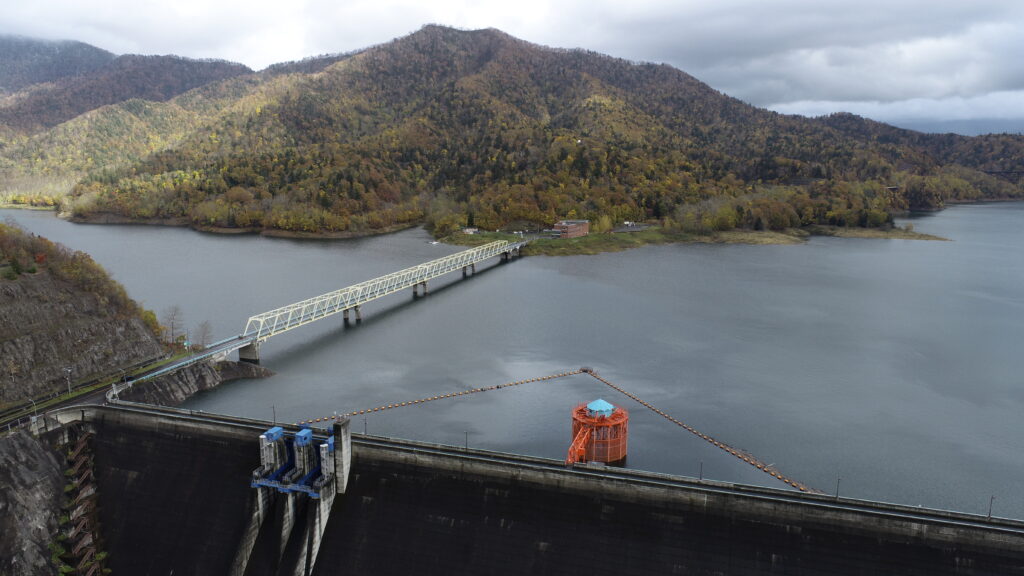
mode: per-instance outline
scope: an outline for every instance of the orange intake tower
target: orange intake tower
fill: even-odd
[[[612,465],[623,465],[627,455],[628,431],[628,412],[601,399],[598,399],[588,404],[580,404],[572,411],[572,442],[565,462],[570,465],[576,462],[600,462]]]

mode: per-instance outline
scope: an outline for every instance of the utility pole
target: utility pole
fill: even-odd
[[[72,367],[65,367],[64,369],[68,391],[68,395],[70,399],[71,393],[71,381],[70,376],[72,371]]]

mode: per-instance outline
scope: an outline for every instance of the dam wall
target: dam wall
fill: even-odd
[[[488,574],[1024,574],[1024,524],[1010,522],[1010,533],[963,525],[985,519],[965,515],[756,488],[648,474],[608,474],[609,469],[583,467],[559,471],[540,459],[516,458],[519,463],[495,462],[456,449],[439,452],[420,446],[365,445],[356,445],[348,494],[331,519],[345,528],[327,530],[318,574],[395,574],[419,572]]]
[[[312,574],[685,574],[708,575],[787,574],[861,574],[956,575],[1024,574],[1024,522],[691,479],[595,466],[568,467],[551,460],[387,439],[353,434],[351,471],[345,493],[335,498]],[[82,419],[95,432],[94,449],[103,535],[113,573],[150,574],[229,574],[257,493],[249,484],[252,472],[259,464],[258,435],[274,423],[142,406],[107,406],[60,410],[41,424],[47,428]],[[278,574],[282,539],[264,522],[245,574]]]

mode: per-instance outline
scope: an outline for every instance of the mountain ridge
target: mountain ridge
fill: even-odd
[[[220,61],[188,59],[176,56],[154,56],[120,55],[85,74],[66,76],[45,84],[37,85],[27,93],[0,107],[0,122],[13,129],[30,133],[57,126],[82,114],[104,106],[138,98],[154,101],[163,101],[208,83],[252,72],[242,65]]]
[[[81,42],[67,40],[57,41],[50,41],[31,38],[23,36],[0,34],[0,94],[15,92],[31,85],[53,81],[63,78],[78,76],[100,67],[116,57],[113,53]]]
[[[432,25],[396,40],[352,53],[315,58],[211,82],[149,107],[153,115],[177,116],[174,107],[194,110],[186,128],[169,131],[143,123],[138,129],[156,144],[133,150],[129,158],[110,152],[102,170],[86,159],[68,169],[84,176],[64,205],[80,219],[109,212],[127,219],[185,221],[196,227],[362,234],[423,222],[440,235],[468,223],[496,229],[522,220],[546,226],[558,218],[576,216],[615,221],[656,219],[683,229],[774,228],[816,224],[887,226],[893,214],[911,208],[937,208],[950,201],[1021,197],[1021,187],[983,173],[1021,163],[1024,139],[1008,135],[973,138],[915,133],[846,114],[811,119],[765,111],[724,95],[682,71],[663,64],[636,63],[591,52],[536,46],[494,29],[466,31]],[[25,154],[41,137],[0,148],[0,168],[31,174]],[[101,121],[126,112],[123,102],[93,111]],[[79,135],[84,149],[111,147],[88,131]]]

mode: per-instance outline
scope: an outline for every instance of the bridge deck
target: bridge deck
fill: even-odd
[[[272,336],[310,323],[404,289],[410,288],[440,276],[472,265],[498,255],[518,251],[526,242],[511,242],[500,240],[457,253],[351,286],[250,317],[241,338],[261,342]]]
[[[500,240],[460,252],[283,307],[250,317],[243,333],[214,343],[201,352],[130,381],[114,384],[107,394],[108,401],[117,401],[120,394],[132,388],[135,383],[167,374],[196,363],[210,359],[225,359],[231,352],[262,342],[270,337],[361,305],[375,299],[421,284],[445,274],[473,265],[492,257],[504,254],[517,253],[528,241],[511,242]]]

